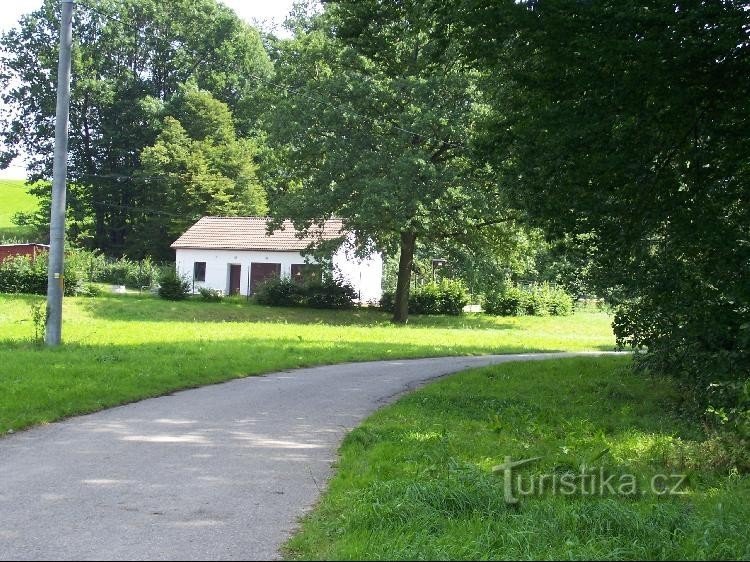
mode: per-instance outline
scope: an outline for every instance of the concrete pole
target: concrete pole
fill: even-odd
[[[55,134],[53,178],[51,206],[50,243],[48,269],[47,318],[45,342],[50,347],[60,345],[62,332],[62,306],[64,286],[64,246],[65,236],[66,190],[71,70],[73,0],[61,0],[62,11],[60,33],[60,43]]]

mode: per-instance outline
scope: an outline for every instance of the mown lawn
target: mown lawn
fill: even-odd
[[[408,559],[431,560],[468,559],[750,559],[750,478],[736,474],[695,422],[674,416],[677,392],[669,381],[638,377],[626,369],[628,358],[614,357],[506,364],[462,373],[425,387],[372,416],[345,439],[336,475],[318,507],[304,520],[301,531],[286,545],[287,557],[303,559]],[[545,494],[518,495],[516,476],[521,475],[523,489],[530,490],[530,477],[566,474],[576,483],[574,494],[564,496],[559,482],[556,496],[547,477]],[[491,469],[504,462],[507,455],[516,460],[542,457],[515,470],[511,481],[518,504],[510,505],[504,500],[504,478]],[[635,493],[619,486],[632,475],[638,483]],[[615,477],[612,494],[597,474]],[[681,479],[686,476],[676,495],[663,494]],[[651,488],[651,478],[660,474],[668,475]]]
[[[407,327],[391,326],[388,315],[375,310],[324,311],[262,307],[239,300],[208,304],[197,300],[173,303],[147,295],[128,295],[65,299],[64,347],[50,350],[31,343],[34,332],[30,304],[44,301],[41,297],[0,295],[0,433],[165,393],[239,377],[295,367],[375,359],[540,351],[611,350],[614,345],[610,317],[602,313],[583,313],[564,318],[495,318],[474,314],[458,317],[414,317]]]
[[[19,227],[12,222],[14,215],[19,212],[30,212],[36,209],[38,205],[38,200],[33,196],[28,193],[28,186],[26,186],[24,180],[16,180],[0,179],[0,241],[5,240],[23,241],[27,239],[30,233],[30,229],[23,227]]]

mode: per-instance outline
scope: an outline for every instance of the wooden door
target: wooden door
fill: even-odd
[[[281,273],[281,263],[253,262],[251,265],[251,276],[250,274],[251,292],[254,293],[257,286],[264,281],[273,277],[279,277]]]
[[[240,293],[241,275],[241,265],[237,264],[230,264],[229,269],[229,295],[235,295]]]

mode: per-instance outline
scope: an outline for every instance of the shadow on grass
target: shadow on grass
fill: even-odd
[[[494,352],[485,345],[438,343],[431,345],[392,342],[351,342],[289,338],[255,338],[242,340],[166,342],[101,345],[69,344],[52,350],[22,342],[6,342],[0,350],[0,361],[3,365],[0,381],[0,432],[29,426],[187,388],[202,386],[235,378],[303,367],[348,362],[444,356],[479,355]],[[509,345],[495,351],[499,353],[523,353],[554,350]]]
[[[346,310],[333,310],[287,307],[272,307],[257,304],[251,300],[233,298],[217,303],[205,302],[197,298],[174,302],[161,300],[149,294],[132,294],[128,295],[107,295],[81,302],[92,316],[110,320],[139,321],[254,322],[370,326],[392,326],[391,314],[376,308],[363,307]],[[523,323],[556,321],[562,323],[579,324],[590,318],[600,318],[601,314],[584,313],[577,316],[562,318],[543,318],[533,317],[517,318],[495,317],[479,313],[466,313],[459,316],[439,316],[411,315],[407,327],[423,327],[453,329],[514,330],[523,329]]]

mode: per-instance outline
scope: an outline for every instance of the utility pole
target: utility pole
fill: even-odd
[[[60,344],[62,328],[62,306],[64,287],[64,251],[66,204],[66,188],[71,71],[73,0],[61,0],[60,45],[59,57],[54,156],[50,230],[50,244],[48,264],[47,320],[45,338],[46,346],[56,346]]]

